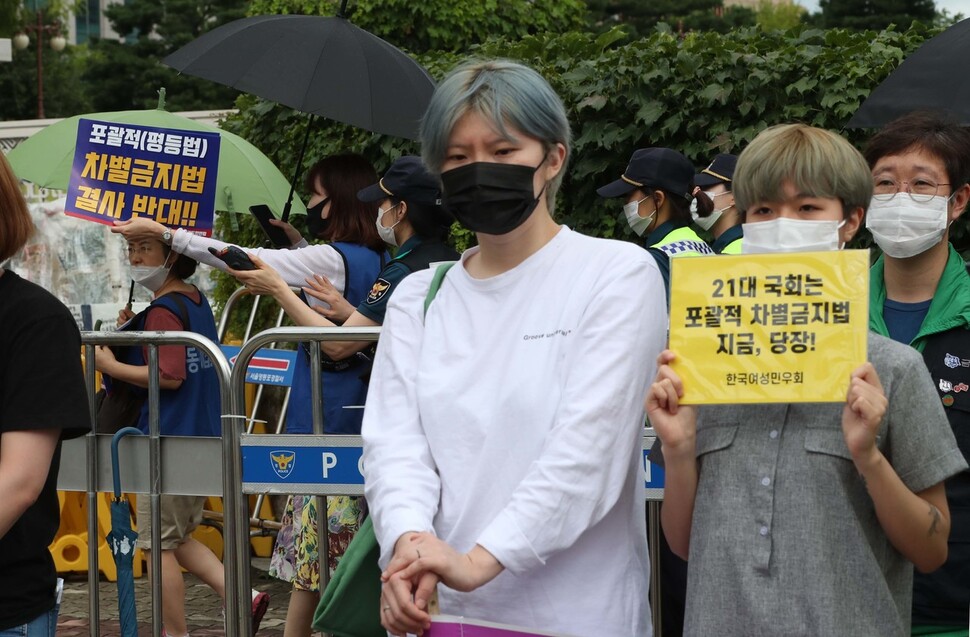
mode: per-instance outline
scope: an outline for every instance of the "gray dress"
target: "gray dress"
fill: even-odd
[[[882,529],[864,483],[856,471],[841,431],[842,403],[706,406],[699,410],[697,429],[698,484],[691,535],[685,634],[694,636],[825,635],[879,636],[909,635],[913,565],[893,547]],[[914,492],[925,490],[966,467],[919,352],[871,332],[868,339],[869,359],[875,366],[889,402],[877,444],[907,487]]]

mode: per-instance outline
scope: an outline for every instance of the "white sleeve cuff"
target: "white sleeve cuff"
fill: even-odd
[[[520,574],[544,564],[545,560],[537,554],[528,538],[524,535],[512,515],[506,511],[502,511],[486,528],[476,542],[491,553],[502,565],[506,569],[514,574]]]

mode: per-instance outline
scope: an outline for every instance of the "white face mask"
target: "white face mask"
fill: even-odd
[[[715,208],[708,217],[700,217],[697,213],[697,200],[693,199],[690,205],[691,215],[694,223],[706,231],[710,231],[717,222],[724,212],[733,206],[733,204],[719,209]],[[716,203],[716,197],[730,194],[730,191],[715,194],[705,191],[704,192],[712,201]]]
[[[653,218],[656,214],[656,209],[648,217],[641,217],[638,212],[639,204],[650,197],[645,197],[638,201],[630,202],[624,205],[623,210],[626,220],[629,226],[637,236],[642,236],[650,224]]]
[[[908,258],[922,253],[937,244],[942,240],[948,226],[948,213],[949,197],[935,196],[925,202],[916,201],[904,193],[897,193],[893,198],[886,201],[873,196],[866,217],[866,226],[870,231],[876,243],[886,255],[895,258]]]
[[[384,210],[378,209],[378,214],[376,222],[377,230],[380,237],[385,243],[396,247],[398,246],[395,234],[394,233],[394,227],[400,223],[400,219],[390,227],[386,227],[382,225],[382,217],[386,214],[401,204],[397,204]]]
[[[130,266],[130,276],[133,281],[141,285],[153,293],[160,289],[168,277],[171,266],[163,264],[158,266]]]
[[[742,254],[749,254],[822,251],[840,250],[842,246],[838,230],[844,225],[845,221],[827,220],[800,220],[781,217],[767,221],[742,224],[743,235]]]

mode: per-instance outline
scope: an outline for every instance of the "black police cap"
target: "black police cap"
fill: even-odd
[[[737,161],[737,156],[732,154],[717,154],[709,166],[694,176],[694,185],[705,188],[721,184],[725,184],[729,185],[732,181]]]
[[[634,152],[626,169],[619,179],[598,189],[597,193],[602,197],[607,198],[625,196],[636,189],[647,190],[659,189],[688,198],[692,199],[694,167],[683,154],[668,148],[656,147],[654,148],[639,149]]]
[[[440,205],[441,198],[439,181],[428,172],[419,157],[413,156],[402,156],[393,163],[378,183],[370,186],[359,191],[357,195],[358,199],[365,202],[371,202],[389,198],[417,203],[433,205]]]

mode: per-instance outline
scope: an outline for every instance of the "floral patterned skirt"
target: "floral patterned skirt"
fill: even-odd
[[[292,582],[295,589],[316,592],[320,591],[319,553],[317,527],[317,509],[315,496],[298,496],[288,498],[281,522],[282,526],[277,536],[269,571],[270,575],[282,580]],[[363,497],[331,496],[326,498],[327,503],[328,545],[328,565],[331,575],[366,515],[367,507]]]

